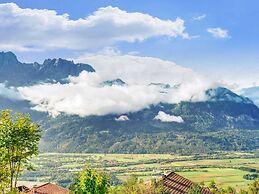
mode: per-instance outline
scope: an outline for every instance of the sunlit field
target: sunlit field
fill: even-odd
[[[221,153],[219,158],[218,154],[199,156],[182,156],[167,154],[91,154],[49,153],[41,154],[33,159],[33,163],[35,167],[36,171],[32,172],[27,172],[22,178],[23,180],[44,181],[53,181],[65,186],[68,186],[74,174],[82,169],[85,164],[89,164],[94,168],[108,173],[118,181],[122,181],[134,174],[145,180],[153,178],[161,178],[161,174],[173,171],[197,183],[203,182],[207,185],[211,180],[215,180],[220,187],[233,186],[240,188],[246,188],[251,181],[243,179],[243,175],[251,173],[238,168],[243,167],[258,168],[259,162],[259,158],[253,153],[245,153],[233,152],[231,153]]]

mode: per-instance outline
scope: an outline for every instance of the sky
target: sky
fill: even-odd
[[[26,62],[36,61],[41,62],[46,58],[59,58],[82,59],[83,55],[107,52],[113,52],[125,55],[147,56],[172,61],[181,66],[189,68],[204,75],[223,82],[236,89],[244,87],[259,85],[259,67],[258,63],[259,57],[259,24],[259,2],[255,0],[220,0],[216,1],[200,0],[163,0],[159,1],[147,0],[138,1],[134,0],[106,1],[98,0],[78,0],[74,1],[68,0],[20,0],[6,1],[0,0],[1,5],[0,12],[1,21],[0,28],[0,50],[15,52],[20,60]]]

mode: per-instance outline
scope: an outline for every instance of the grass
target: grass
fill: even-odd
[[[182,156],[166,154],[87,154],[55,153],[44,153],[33,159],[33,163],[36,168],[36,172],[26,172],[21,179],[25,180],[38,181],[47,181],[56,182],[60,184],[67,185],[75,173],[81,170],[86,163],[99,170],[104,171],[119,178],[120,180],[124,180],[132,174],[136,175],[145,180],[155,177],[161,177],[162,173],[167,172],[174,171],[187,178],[195,182],[203,182],[207,183],[212,180],[216,181],[220,187],[233,186],[240,188],[245,188],[250,181],[243,179],[243,175],[250,173],[237,169],[240,167],[251,167],[258,168],[259,164],[259,158],[256,158],[252,153],[244,153],[235,152],[231,153],[221,153],[222,159],[218,159],[218,154],[207,156],[202,156],[203,159],[197,158],[197,156]]]
[[[202,170],[204,171],[190,172],[179,172],[179,174],[191,180],[198,182],[204,182],[206,186],[212,180],[213,180],[217,183],[219,187],[225,187],[230,186],[235,187],[240,189],[242,188],[246,188],[249,183],[251,183],[252,182],[244,179],[243,180],[243,175],[248,173],[247,172],[236,169],[226,168],[206,168]]]

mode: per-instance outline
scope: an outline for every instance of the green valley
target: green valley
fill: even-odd
[[[209,155],[189,156],[183,156],[167,154],[87,154],[65,153],[43,153],[32,160],[35,167],[36,171],[26,172],[22,177],[23,180],[38,181],[49,181],[57,183],[64,186],[68,186],[75,173],[79,171],[84,167],[86,163],[91,164],[91,167],[107,173],[111,176],[112,184],[116,185],[127,179],[130,175],[136,175],[145,180],[148,180],[153,177],[159,178],[163,173],[173,171],[195,182],[203,182],[207,185],[211,180],[215,180],[217,184],[221,187],[233,186],[239,188],[247,188],[248,184],[252,182],[251,180],[244,180],[243,175],[253,173],[248,171],[251,169],[259,170],[259,160],[258,153],[254,152],[222,152]],[[249,169],[242,169],[246,167]]]

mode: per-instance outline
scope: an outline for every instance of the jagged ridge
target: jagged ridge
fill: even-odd
[[[70,75],[73,76],[78,76],[82,71],[95,72],[94,68],[88,64],[78,63],[76,64],[72,61],[65,60],[60,58],[58,59],[49,59],[45,60],[43,64],[40,64],[36,62],[32,63],[22,63],[18,61],[16,55],[11,52],[0,52],[0,82],[7,82],[8,85],[17,86],[21,86],[33,84],[37,82],[43,82],[60,81]]]

